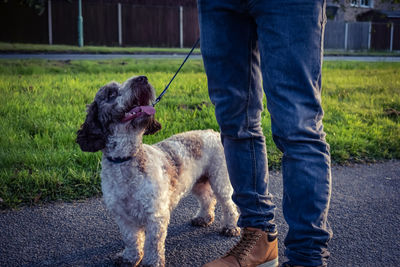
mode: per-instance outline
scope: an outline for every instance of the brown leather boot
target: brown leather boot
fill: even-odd
[[[278,267],[278,246],[277,239],[278,233],[276,232],[272,233],[266,232],[256,228],[246,228],[242,231],[242,235],[240,241],[223,257],[206,264],[202,267],[255,267],[257,266],[262,267]]]

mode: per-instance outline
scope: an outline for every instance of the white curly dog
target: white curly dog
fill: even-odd
[[[128,79],[121,85],[115,82],[107,84],[98,91],[92,103],[88,106],[86,119],[77,133],[77,142],[83,151],[95,152],[101,149],[103,153],[102,160],[101,183],[104,201],[119,227],[126,247],[117,257],[119,264],[151,266],[165,266],[165,241],[171,213],[181,199],[190,191],[196,196],[200,204],[200,209],[191,224],[198,226],[207,226],[213,222],[216,199],[221,204],[223,213],[223,225],[222,234],[229,236],[237,236],[241,230],[236,226],[238,215],[236,207],[230,198],[233,192],[229,179],[219,133],[209,130],[188,132],[176,135],[154,145],[147,145],[142,143],[143,134],[154,134],[162,127],[154,118],[155,111],[151,104],[156,93],[144,75]]]

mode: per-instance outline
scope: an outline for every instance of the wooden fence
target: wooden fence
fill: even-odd
[[[400,24],[388,23],[355,22],[342,22],[328,21],[325,31],[324,45],[326,49],[351,50],[386,50],[391,51],[396,50],[400,50]]]
[[[192,6],[150,5],[142,5],[132,4],[127,1],[120,3],[109,1],[82,1],[84,40],[84,45],[103,45],[175,47],[191,47],[199,36],[197,8]],[[78,7],[77,0],[66,1],[56,0],[51,0],[48,7],[43,14],[39,16],[32,9],[19,5],[17,0],[6,3],[0,2],[0,41],[7,42],[34,43],[67,44],[77,44],[78,36]]]
[[[161,1],[93,0],[82,0],[84,39],[84,45],[133,46],[174,47],[191,47],[199,36],[197,9],[193,4],[183,5],[174,4],[173,0]],[[5,42],[64,44],[76,45],[78,41],[78,7],[77,0],[50,0],[48,7],[42,15],[38,16],[33,9],[19,5],[17,1],[10,0],[7,4],[0,0],[0,41]],[[360,22],[351,23],[328,21],[326,26],[324,43],[326,49],[357,50],[400,50],[400,24],[395,24]],[[174,0],[184,4],[194,1]]]

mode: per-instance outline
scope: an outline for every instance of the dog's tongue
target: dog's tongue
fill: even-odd
[[[125,116],[122,120],[122,122],[126,122],[138,117],[145,115],[154,115],[156,111],[153,106],[137,106],[125,114]]]
[[[148,115],[154,115],[156,112],[155,108],[152,106],[143,106],[142,108],[142,112],[144,112]]]

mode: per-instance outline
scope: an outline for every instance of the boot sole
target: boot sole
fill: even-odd
[[[276,259],[269,261],[257,266],[258,267],[278,267],[279,263],[278,256]]]

